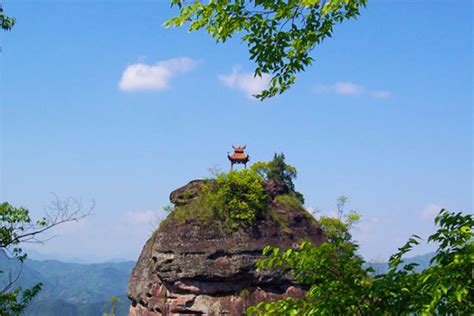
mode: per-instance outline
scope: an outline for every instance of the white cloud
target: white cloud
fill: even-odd
[[[155,222],[157,222],[159,218],[158,212],[156,211],[137,211],[135,212],[129,212],[126,214],[127,222],[133,224],[140,225],[145,224],[149,224]]]
[[[338,94],[347,95],[359,95],[361,94],[366,90],[361,86],[351,82],[338,82],[331,86],[327,86],[326,89],[330,92],[334,92]]]
[[[232,72],[226,75],[219,75],[217,78],[227,86],[234,89],[238,90],[244,93],[248,98],[253,99],[253,95],[257,94],[268,88],[268,86],[271,76],[267,74],[262,74],[262,77],[254,76],[254,74],[250,73],[241,72],[240,67],[234,65]]]
[[[391,96],[391,92],[386,90],[377,90],[369,93],[371,97],[378,99],[385,99],[390,97]]]
[[[373,234],[379,229],[382,221],[379,217],[366,217],[362,216],[361,220],[355,224],[355,227],[353,228],[353,232],[358,242],[366,242],[373,238]]]
[[[351,82],[347,81],[335,82],[337,83],[327,85],[323,84],[319,84],[314,87],[314,91],[317,93],[331,93],[348,96],[369,96],[376,99],[385,99],[391,97],[391,92],[387,90],[372,90],[368,89],[361,85]]]
[[[186,57],[181,57],[172,59],[160,61],[153,65],[148,65],[144,63],[138,63],[130,65],[126,68],[119,83],[119,88],[123,91],[164,90],[169,88],[169,83],[172,78],[181,73],[185,73],[191,71],[197,64],[196,60]]]
[[[420,218],[426,220],[430,220],[428,221],[432,222],[442,208],[442,207],[433,203],[430,203],[423,208],[420,213]]]

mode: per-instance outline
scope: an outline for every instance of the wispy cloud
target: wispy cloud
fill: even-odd
[[[153,223],[158,221],[159,217],[158,211],[154,211],[150,210],[151,211],[142,211],[128,212],[126,215],[127,222],[129,223],[138,225],[147,224]]]
[[[431,204],[427,204],[421,211],[420,214],[420,218],[424,220],[428,220],[431,222],[432,222],[442,208],[442,207],[436,204],[432,203],[429,203]]]
[[[314,90],[317,93],[330,93],[348,96],[368,96],[377,99],[385,99],[391,97],[391,92],[387,90],[375,90],[369,89],[361,85],[352,82],[346,81],[343,81],[332,84],[319,84],[315,85]]]
[[[169,87],[170,80],[177,75],[191,71],[197,65],[197,61],[187,57],[182,57],[159,61],[153,65],[149,65],[144,63],[138,63],[130,65],[123,72],[122,77],[119,83],[119,88],[123,91],[164,90],[168,89]]]
[[[222,74],[218,76],[219,80],[229,87],[237,90],[244,93],[249,99],[254,99],[254,95],[258,94],[267,88],[270,80],[271,76],[263,73],[261,77],[256,76],[252,73],[241,72],[241,68],[238,66],[234,66],[230,74]]]
[[[386,90],[375,90],[377,91],[372,91],[368,94],[372,97],[378,99],[385,99],[390,97],[391,96],[391,92]]]

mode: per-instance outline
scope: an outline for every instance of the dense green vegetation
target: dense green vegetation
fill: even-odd
[[[178,206],[171,210],[169,215],[161,225],[172,219],[179,222],[188,222],[193,221],[229,231],[254,225],[260,220],[271,217],[284,226],[285,219],[280,216],[275,212],[271,212],[270,203],[282,205],[289,208],[306,211],[302,205],[304,200],[303,195],[296,191],[293,181],[296,177],[296,167],[286,164],[284,154],[275,154],[274,159],[268,162],[256,162],[250,169],[236,170],[226,173],[218,173],[214,179],[209,179],[205,185],[201,188],[199,196],[187,204]],[[272,202],[265,190],[265,181],[272,181],[283,184],[288,190],[287,194],[277,195]]]
[[[266,247],[264,253],[270,256],[257,264],[260,269],[279,269],[291,272],[299,283],[310,287],[304,299],[289,298],[269,303],[263,302],[248,309],[248,315],[390,315],[411,314],[472,315],[474,311],[474,284],[472,276],[472,269],[474,262],[474,253],[473,232],[474,220],[473,216],[441,210],[434,223],[439,226],[437,232],[429,237],[428,241],[438,243],[438,249],[430,262],[430,266],[420,272],[416,271],[416,263],[404,264],[403,258],[419,241],[419,237],[414,236],[391,257],[388,264],[388,271],[374,275],[372,268],[366,266],[363,259],[357,254],[358,245],[352,241],[347,233],[348,226],[340,225],[335,228],[330,242],[317,246],[305,241],[298,250],[289,249],[285,251],[277,248]]]
[[[261,76],[268,73],[272,76],[269,88],[257,95],[260,100],[277,95],[287,90],[295,81],[297,73],[304,71],[306,67],[312,64],[313,59],[310,55],[311,51],[325,39],[332,36],[334,26],[346,20],[355,18],[359,15],[361,7],[367,5],[367,0],[229,0],[199,1],[171,0],[172,4],[177,6],[181,9],[179,15],[166,22],[166,26],[181,26],[189,22],[189,31],[204,29],[218,42],[223,42],[235,35],[241,36],[242,41],[248,45],[251,60],[256,63],[255,76]]]
[[[252,170],[248,169],[239,171],[235,170],[231,172],[218,174],[215,179],[211,179],[201,188],[199,196],[186,205],[178,206],[171,210],[170,215],[160,224],[163,225],[168,221],[173,219],[179,222],[188,222],[192,221],[208,225],[215,228],[223,229],[228,231],[253,225],[263,216],[269,202],[263,186],[264,179],[258,174]]]
[[[232,222],[239,223],[246,225],[252,225],[256,223],[258,217],[261,217],[267,205],[268,199],[263,186],[264,180],[255,172],[249,169],[245,169],[240,171],[232,171],[229,173],[222,173],[217,176],[215,182],[211,182],[203,188],[203,192],[210,204],[213,211],[219,213],[220,218],[228,219]]]

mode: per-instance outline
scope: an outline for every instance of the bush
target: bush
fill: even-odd
[[[263,186],[264,180],[255,172],[249,169],[245,169],[240,171],[233,171],[229,173],[222,173],[218,175],[215,182],[203,187],[203,193],[204,197],[210,204],[215,213],[226,220],[230,220],[239,223],[251,225],[255,223],[258,218],[262,216],[263,212],[267,208],[268,199]]]
[[[187,204],[178,206],[172,209],[168,217],[160,223],[160,228],[172,219],[178,223],[191,222],[196,222],[214,228],[223,229],[227,231],[231,231],[241,227],[254,225],[258,219],[264,217],[264,213],[268,205],[268,199],[263,186],[264,182],[263,178],[254,171],[247,169],[239,171],[233,171],[229,173],[219,173],[214,181],[209,181],[201,187],[201,191],[197,197]]]
[[[326,242],[318,246],[305,241],[298,250],[291,249],[283,250],[269,246],[265,247],[263,255],[270,255],[256,264],[259,269],[290,271],[299,283],[310,288],[303,299],[287,298],[271,302],[263,302],[246,310],[248,315],[474,315],[474,282],[472,275],[474,252],[474,217],[470,214],[454,213],[443,209],[435,219],[435,223],[438,227],[437,232],[429,237],[428,241],[438,243],[438,249],[428,268],[419,273],[415,271],[415,263],[403,264],[403,257],[418,243],[419,237],[414,236],[389,259],[389,270],[383,274],[372,275],[373,269],[364,267],[364,262],[357,252],[359,245],[337,235],[332,242]]]
[[[159,226],[163,226],[172,219],[178,222],[197,222],[203,224],[208,224],[212,227],[223,228],[227,230],[233,230],[245,226],[255,225],[258,220],[269,216],[284,225],[286,220],[274,212],[270,214],[265,214],[270,200],[264,188],[265,181],[273,181],[285,184],[288,188],[289,194],[280,195],[275,198],[275,202],[294,209],[303,209],[304,198],[300,193],[295,191],[293,181],[296,176],[296,168],[285,163],[283,154],[275,154],[274,159],[267,163],[257,162],[250,169],[236,170],[226,173],[218,173],[216,177],[202,186],[199,195],[187,204],[178,206],[173,209],[169,208],[170,214]]]

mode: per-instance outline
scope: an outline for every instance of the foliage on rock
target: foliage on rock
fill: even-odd
[[[364,261],[357,253],[358,245],[346,239],[344,235],[335,235],[332,241],[315,246],[305,241],[298,250],[289,249],[284,252],[278,248],[266,247],[264,253],[270,256],[258,263],[259,269],[276,269],[291,272],[300,283],[311,287],[304,299],[289,298],[269,303],[263,302],[246,310],[249,315],[318,315],[329,314],[384,315],[415,314],[469,315],[474,313],[474,283],[472,277],[472,267],[474,263],[473,227],[474,220],[472,215],[452,212],[442,209],[434,221],[438,228],[437,232],[429,237],[428,241],[439,243],[438,249],[428,268],[419,273],[414,270],[416,263],[403,265],[403,257],[418,243],[419,237],[414,236],[389,259],[389,272],[372,276],[373,269],[363,267]]]
[[[288,187],[290,193],[294,195],[304,204],[304,199],[303,195],[295,190],[295,186],[293,181],[297,176],[297,171],[295,167],[290,165],[285,162],[285,156],[283,153],[279,154],[275,153],[274,157],[271,161],[267,162],[257,162],[252,165],[251,169],[261,175],[264,179],[267,180],[283,183]]]
[[[217,173],[213,179],[191,181],[186,185],[170,193],[170,200],[176,206],[172,209],[169,208],[170,214],[159,226],[165,225],[168,221],[173,219],[179,222],[196,222],[202,224],[207,224],[211,227],[231,230],[255,225],[259,220],[271,219],[285,226],[285,218],[274,209],[270,210],[272,205],[307,213],[302,204],[304,199],[302,195],[296,191],[293,181],[296,177],[296,167],[286,164],[284,154],[275,154],[274,159],[266,163],[262,162],[255,163],[250,169],[236,170],[226,173]]]
[[[257,173],[249,169],[245,169],[240,171],[233,171],[229,173],[221,173],[216,177],[216,181],[209,184],[202,189],[205,197],[215,212],[219,212],[224,218],[228,218],[235,222],[250,225],[255,224],[258,218],[262,216],[268,202],[268,198],[263,187],[264,181]]]
[[[160,225],[165,225],[167,221],[174,219],[180,222],[188,222],[192,221],[208,225],[215,228],[222,228],[226,230],[232,230],[242,227],[254,225],[264,214],[269,202],[263,186],[264,182],[262,177],[250,169],[246,169],[239,171],[235,170],[229,173],[218,173],[215,179],[210,179],[203,182],[196,197],[189,200],[189,203],[176,205],[168,217]]]

